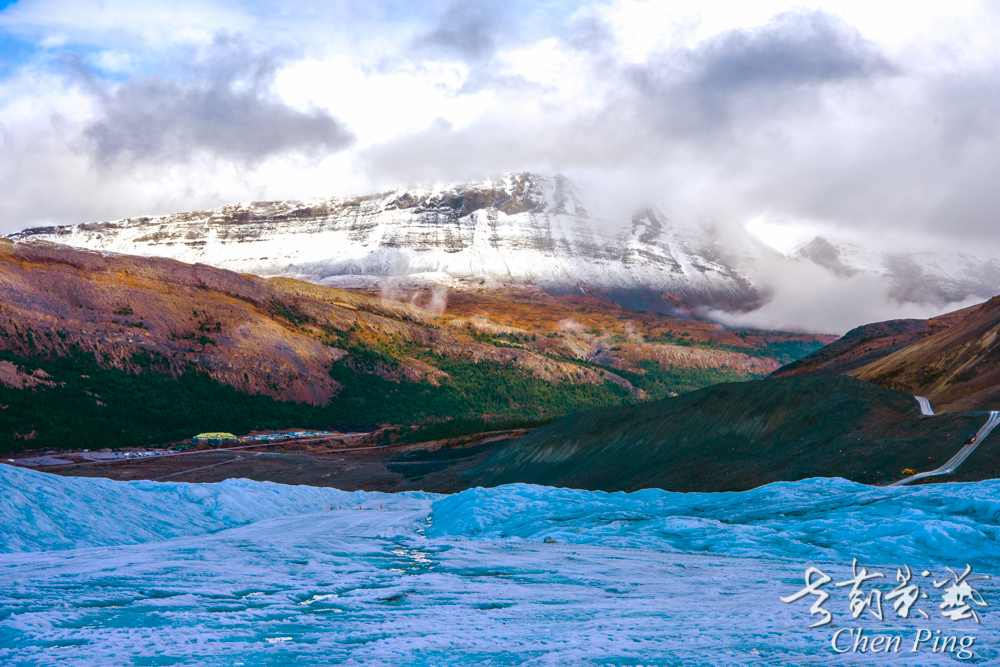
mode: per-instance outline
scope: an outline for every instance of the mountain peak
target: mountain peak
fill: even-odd
[[[430,188],[404,188],[363,196],[302,201],[266,201],[170,215],[28,230],[11,236],[20,240],[47,240],[80,247],[147,256],[165,256],[191,263],[205,263],[244,273],[293,276],[335,286],[342,277],[369,276],[390,277],[432,273],[460,280],[527,284],[558,291],[597,290],[617,298],[642,293],[642,303],[670,312],[678,298],[689,306],[740,308],[760,302],[752,281],[719,258],[711,239],[697,238],[668,227],[665,216],[651,209],[641,212],[630,225],[590,217],[578,188],[567,178],[519,171],[494,178]]]

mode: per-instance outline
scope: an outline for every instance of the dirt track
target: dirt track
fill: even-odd
[[[182,456],[162,456],[116,461],[34,468],[38,470],[67,476],[102,477],[118,480],[161,480],[165,482],[204,483],[240,478],[286,484],[331,487],[347,490],[391,491],[422,490],[446,493],[468,488],[469,483],[460,479],[461,474],[474,466],[496,447],[510,441],[509,436],[492,435],[388,448],[348,448],[323,452],[222,450],[186,453]],[[509,435],[524,435],[524,430]]]

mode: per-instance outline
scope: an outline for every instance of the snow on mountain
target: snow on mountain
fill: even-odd
[[[810,261],[827,269],[840,277],[849,278],[861,274],[867,274],[884,278],[889,284],[889,295],[902,302],[925,302],[941,304],[960,302],[972,296],[986,299],[1000,292],[1000,266],[995,259],[984,261],[972,255],[952,252],[901,253],[883,252],[853,243],[831,240],[819,236],[793,251],[791,258]]]
[[[204,263],[244,273],[291,276],[335,286],[363,285],[392,276],[464,285],[518,283],[555,291],[596,290],[628,306],[659,309],[675,307],[748,311],[762,305],[772,293],[783,262],[811,262],[845,279],[863,273],[886,279],[890,296],[902,302],[948,304],[974,296],[985,299],[1000,292],[1000,268],[995,261],[985,262],[957,254],[893,254],[818,237],[784,257],[749,234],[723,240],[704,230],[672,225],[656,207],[638,211],[628,220],[607,219],[592,213],[580,191],[567,178],[521,173],[490,180],[432,188],[406,188],[358,197],[245,203],[204,211],[24,230],[10,236],[19,240],[44,240],[102,251],[173,258],[190,263]]]
[[[542,288],[571,289],[583,286],[601,290],[675,292],[687,302],[734,306],[757,303],[758,295],[752,282],[712,239],[667,226],[662,214],[650,208],[634,215],[629,225],[591,217],[578,190],[564,177],[546,178],[524,172],[500,179],[432,189],[403,189],[361,197],[237,204],[212,210],[69,226],[28,229],[11,238],[46,240],[79,247],[130,254],[171,257],[189,263],[201,262],[240,272],[301,277],[328,284],[343,276],[409,276],[415,274],[445,274],[459,280],[533,284]]]

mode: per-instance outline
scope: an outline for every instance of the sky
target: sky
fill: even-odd
[[[30,227],[176,212],[244,201],[358,194],[409,185],[432,185],[525,170],[566,174],[623,211],[655,203],[677,224],[737,225],[784,254],[818,235],[883,249],[968,251],[989,258],[1000,246],[1000,67],[1000,10],[996,4],[957,0],[947,3],[860,2],[684,2],[452,1],[238,2],[234,1],[0,0],[0,234]]]

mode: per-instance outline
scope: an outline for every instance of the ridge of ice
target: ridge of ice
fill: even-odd
[[[879,563],[905,558],[960,559],[972,563],[1000,565],[1000,481],[887,488],[865,486],[837,478],[775,483],[739,493],[674,493],[656,489],[611,493],[515,484],[488,489],[476,488],[448,496],[419,492],[393,494],[286,485],[240,479],[211,484],[166,483],[65,477],[0,465],[0,552],[36,551],[141,543],[218,531],[273,518],[311,514],[337,507],[379,506],[428,512],[427,537],[491,540],[509,539],[538,541],[548,536],[566,543],[774,557],[787,556],[836,560],[855,556]]]
[[[837,478],[819,478],[771,484],[748,491],[725,493],[674,493],[652,488],[632,493],[605,493],[517,484],[491,489],[477,488],[439,499],[433,504],[427,536],[487,540],[510,539],[537,541],[549,536],[560,542],[675,551],[830,560],[858,559],[881,563],[923,560],[968,562],[1000,567],[1000,480],[967,484],[944,484],[912,487],[872,487]]]
[[[0,464],[0,553],[59,550],[142,543],[213,532],[273,518],[320,512],[335,507],[384,506],[395,509],[428,509],[435,495],[422,492],[391,494],[364,491],[346,492],[330,488],[286,485],[242,479],[232,479],[214,484],[197,484],[143,481],[120,482],[102,478],[64,477]]]

